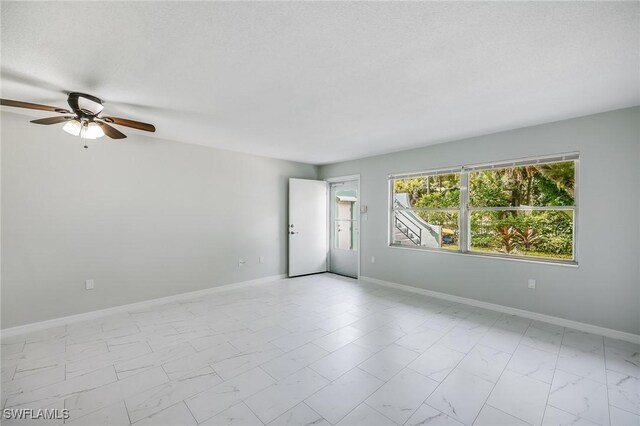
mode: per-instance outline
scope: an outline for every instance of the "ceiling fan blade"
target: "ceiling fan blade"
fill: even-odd
[[[140,130],[151,132],[155,132],[156,128],[151,124],[141,122],[137,121],[120,118],[114,117],[99,117],[103,120],[108,123],[112,123],[118,125],[126,126]]]
[[[39,124],[44,125],[49,125],[61,123],[76,118],[72,116],[59,116],[57,117],[52,117],[40,119],[32,120],[31,123]]]
[[[113,139],[122,139],[127,137],[127,136],[118,130],[111,126],[106,123],[99,121],[95,121],[102,129],[107,136]]]
[[[26,102],[4,99],[0,99],[0,105],[14,107],[31,109],[47,111],[60,113],[64,113],[68,114],[72,112],[65,109],[45,105]]]

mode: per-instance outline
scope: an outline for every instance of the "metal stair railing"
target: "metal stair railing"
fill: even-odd
[[[422,226],[418,223],[411,217],[403,211],[395,211],[394,218],[395,216],[394,224],[397,229],[403,234],[409,238],[414,244],[420,246],[422,243]],[[406,206],[397,199],[395,199],[394,204],[396,208],[406,208]],[[415,241],[414,237],[417,237],[419,241]],[[399,216],[403,216],[404,220],[400,219]],[[417,231],[413,229],[409,224],[411,224]],[[406,228],[404,230],[400,225],[400,224]],[[410,223],[405,223],[408,221]]]
[[[414,231],[409,228],[406,223],[404,223],[396,214],[395,221],[395,226],[402,234],[406,236],[416,245],[420,245],[422,237],[421,234],[422,231],[419,227],[418,234],[415,234]],[[418,239],[418,241],[415,241],[416,236]]]

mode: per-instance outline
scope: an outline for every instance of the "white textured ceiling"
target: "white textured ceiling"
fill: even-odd
[[[427,3],[245,2],[1,2],[2,97],[66,106],[64,91],[83,91],[104,99],[106,114],[155,123],[162,138],[317,164],[362,157],[614,109],[639,104],[639,2],[431,2]]]

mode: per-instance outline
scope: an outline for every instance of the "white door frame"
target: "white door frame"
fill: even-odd
[[[356,181],[357,187],[358,204],[359,208],[358,215],[358,232],[357,239],[358,243],[357,264],[357,279],[360,279],[361,263],[361,249],[362,251],[361,238],[362,227],[361,220],[362,214],[360,213],[362,205],[361,200],[361,195],[360,174],[353,174],[355,175],[339,176],[340,177],[325,178],[324,180],[330,184],[327,187],[327,242],[327,270],[330,272],[331,267],[330,262],[330,257],[329,252],[331,248],[330,243],[331,227],[332,227],[330,211],[332,202],[330,198],[331,184],[332,183],[351,181]]]

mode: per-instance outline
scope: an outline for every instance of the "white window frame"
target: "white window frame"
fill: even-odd
[[[388,174],[388,247],[394,248],[483,257],[508,260],[578,266],[579,192],[579,152],[524,158],[520,159],[452,167],[415,172]],[[573,210],[573,258],[569,260],[562,259],[544,258],[522,255],[510,255],[472,251],[470,247],[470,213],[474,211],[544,211]],[[470,207],[469,202],[469,173],[475,171],[507,168],[538,164],[547,164],[574,161],[574,176],[575,182],[573,206]],[[394,244],[394,222],[396,210],[445,211],[458,211],[459,250],[418,246],[413,247]],[[460,174],[460,201],[458,209],[454,208],[433,208],[399,209],[395,208],[395,199],[394,184],[395,180],[440,175],[445,174]]]

